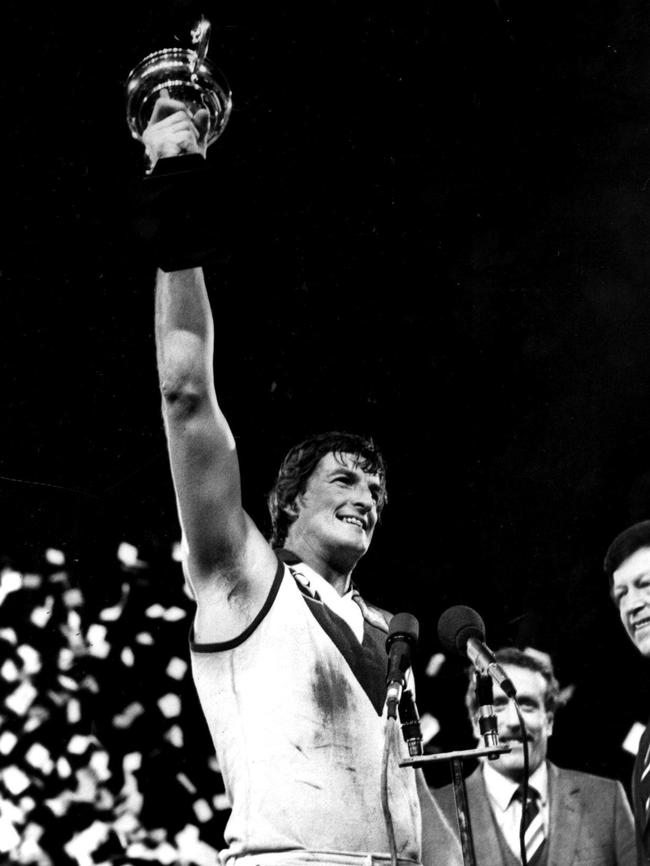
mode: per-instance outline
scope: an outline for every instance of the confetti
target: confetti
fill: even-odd
[[[29,682],[25,681],[9,696],[5,700],[5,706],[18,715],[24,715],[27,711],[35,699],[37,694],[36,690]]]
[[[83,594],[79,588],[74,587],[69,589],[64,592],[63,597],[64,604],[69,608],[80,607],[84,601]]]
[[[445,656],[440,653],[435,653],[430,659],[427,665],[425,673],[429,677],[433,677],[437,675],[445,661]]]
[[[622,748],[627,752],[633,755],[637,754],[639,747],[640,741],[646,727],[641,722],[635,722],[632,726],[625,738],[622,744]]]
[[[120,658],[123,664],[128,667],[133,667],[135,660],[133,650],[129,647],[124,647],[121,652]]]
[[[88,736],[84,736],[80,734],[76,734],[68,741],[67,751],[71,754],[81,755],[95,742],[94,738]]]
[[[163,618],[168,622],[175,622],[185,618],[187,615],[186,611],[181,608],[173,606],[164,611]]]
[[[47,562],[53,565],[57,566],[61,566],[65,564],[65,556],[63,552],[57,549],[52,548],[48,548],[45,552],[45,558]]]
[[[130,568],[140,567],[145,564],[138,559],[138,549],[134,546],[126,542],[121,542],[118,548],[117,555],[118,560],[124,565]]]
[[[199,799],[194,802],[193,807],[197,819],[202,823],[210,821],[213,816],[212,810],[207,802],[203,799]]]
[[[120,713],[113,718],[113,723],[116,728],[121,729],[125,729],[131,726],[132,722],[140,715],[144,712],[144,707],[139,702],[133,702]]]
[[[97,658],[106,658],[110,652],[110,645],[106,640],[107,630],[105,626],[98,624],[91,624],[87,631],[87,640],[90,653]]]
[[[32,766],[47,775],[51,773],[54,768],[54,764],[51,758],[50,753],[42,744],[34,743],[29,749],[25,756],[25,760]]]
[[[18,590],[22,587],[22,577],[20,573],[11,569],[4,568],[0,574],[0,603],[1,605],[9,594]]]
[[[167,675],[173,679],[180,680],[184,677],[188,667],[187,663],[182,659],[174,656],[169,662],[166,671]]]
[[[143,645],[154,645],[154,640],[150,633],[146,632],[141,632],[136,635],[135,641]]]
[[[182,748],[184,745],[184,737],[182,729],[177,725],[173,725],[165,735],[165,739],[169,741],[173,745],[177,748]]]
[[[161,711],[166,718],[172,718],[179,715],[181,711],[181,703],[180,698],[177,694],[169,693],[159,699],[157,703],[161,710]]]
[[[24,792],[30,785],[30,781],[23,771],[13,764],[12,766],[6,768],[2,773],[2,777],[4,784],[9,792],[14,795],[18,795]]]
[[[5,730],[0,736],[0,753],[7,756],[13,749],[18,740],[17,736],[12,731]]]
[[[42,666],[40,653],[31,646],[24,644],[17,648],[16,652],[23,662],[24,673],[31,675],[39,672]]]
[[[11,659],[7,659],[0,669],[0,678],[7,682],[13,682],[19,679],[19,670]]]

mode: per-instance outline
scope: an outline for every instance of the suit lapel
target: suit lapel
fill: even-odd
[[[581,789],[579,784],[574,778],[559,773],[557,768],[548,761],[549,783],[550,821],[550,828],[548,860],[549,866],[557,862],[569,864],[573,863],[578,839],[578,833],[581,820],[583,806]]]
[[[495,823],[492,813],[480,766],[466,780],[466,786],[472,831],[477,862],[482,866],[502,866],[503,860]]]

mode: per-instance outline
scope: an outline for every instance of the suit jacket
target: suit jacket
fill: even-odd
[[[583,773],[559,768],[549,762],[549,830],[547,866],[634,866],[637,862],[632,814],[622,785],[617,781]],[[469,812],[477,866],[503,866],[504,861],[499,840],[496,822],[493,816],[483,778],[483,774],[480,767],[465,780]],[[431,792],[455,831],[458,827],[453,786],[449,786]]]
[[[640,793],[640,783],[646,754],[650,746],[650,725],[648,725],[641,739],[634,766],[632,780],[632,803],[634,811],[639,866],[645,866],[650,863],[650,821],[646,821],[645,810]]]

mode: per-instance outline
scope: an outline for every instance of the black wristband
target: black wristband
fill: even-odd
[[[206,264],[211,258],[227,255],[224,229],[220,203],[216,201],[217,189],[216,179],[206,160],[198,153],[158,159],[152,172],[141,180],[134,191],[132,210],[132,227],[138,243],[147,259],[165,271],[179,270]]]

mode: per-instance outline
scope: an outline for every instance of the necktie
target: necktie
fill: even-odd
[[[640,776],[639,793],[643,802],[646,820],[650,809],[650,746],[649,746],[644,757],[644,762],[642,771]]]
[[[540,793],[534,788],[529,786],[528,791],[527,803],[524,812],[525,843],[528,866],[534,866],[540,861],[545,842],[543,817],[540,808]],[[522,800],[522,789],[520,786],[513,795],[513,799]]]

